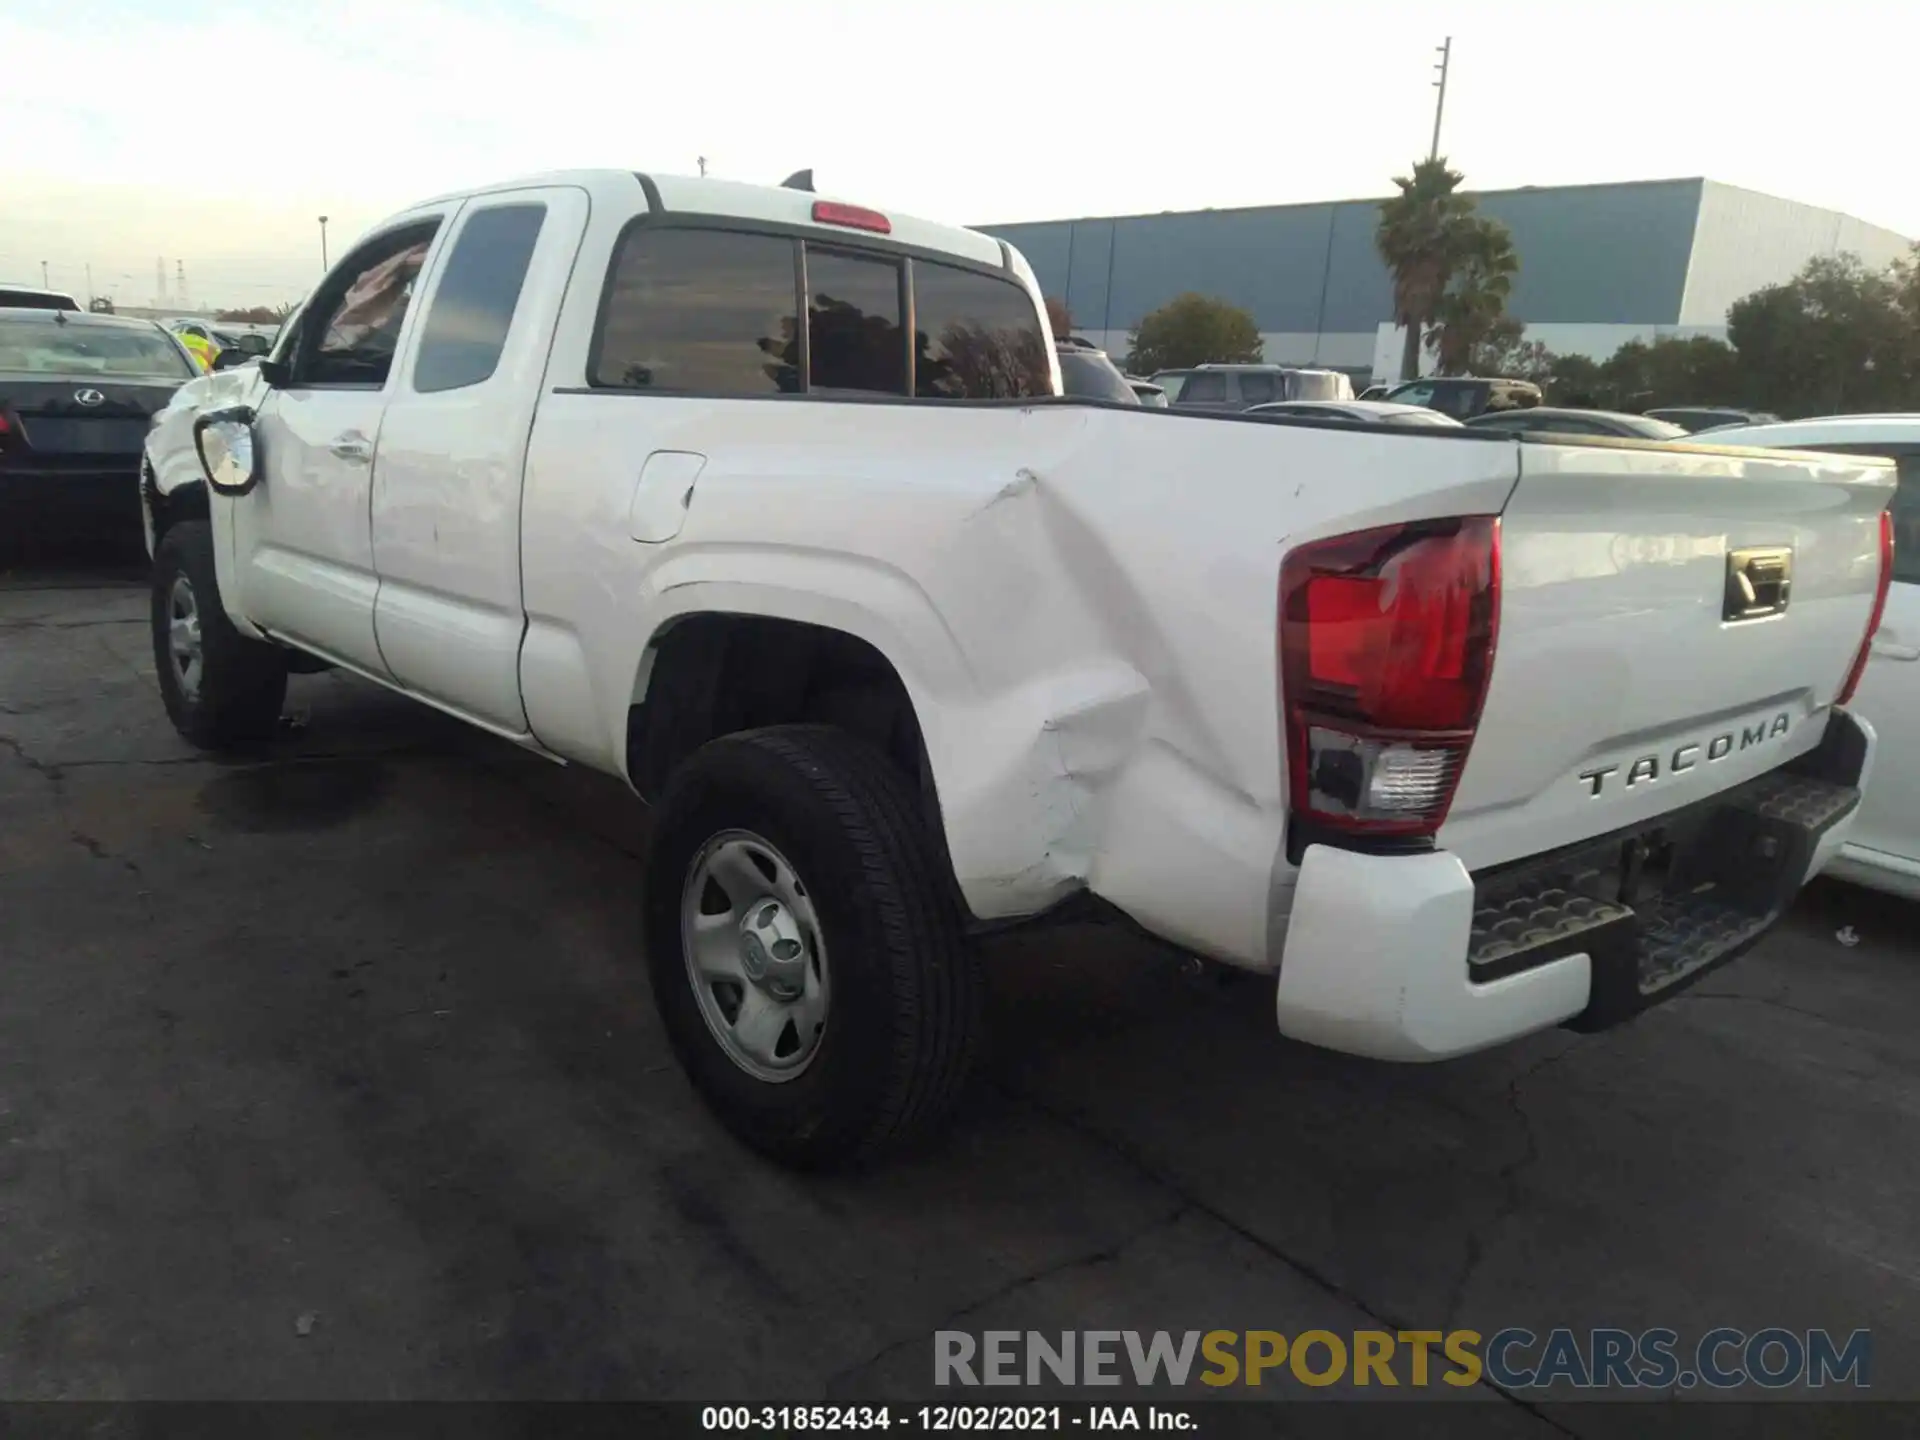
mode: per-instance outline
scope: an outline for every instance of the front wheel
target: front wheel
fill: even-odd
[[[831,726],[785,726],[722,737],[702,748],[675,772],[657,815],[647,874],[645,938],[651,983],[672,1045],[702,1096],[745,1142],[785,1163],[810,1167],[862,1162],[924,1138],[949,1117],[968,1079],[979,1027],[978,977],[912,789],[883,752]]]
[[[240,635],[226,614],[218,589],[210,524],[203,520],[180,521],[166,530],[155,551],[152,576],[151,621],[156,670],[167,713],[181,735],[201,749],[219,750],[259,743],[274,735],[284,702],[288,673],[286,652]]]

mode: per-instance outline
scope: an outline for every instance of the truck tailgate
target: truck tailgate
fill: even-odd
[[[1520,480],[1502,515],[1501,596],[1494,666],[1478,730],[1439,843],[1476,871],[1647,821],[1773,769],[1813,747],[1865,634],[1880,568],[1880,515],[1892,493],[1894,470],[1879,460],[1769,452],[1521,442]]]

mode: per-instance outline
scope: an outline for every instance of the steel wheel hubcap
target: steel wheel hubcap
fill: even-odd
[[[190,700],[198,696],[204,666],[200,618],[192,585],[186,576],[180,575],[173,582],[168,596],[169,653],[179,690]]]
[[[700,848],[689,867],[682,903],[682,949],[698,1008],[716,1041],[735,1064],[757,1079],[779,1084],[800,1075],[814,1059],[827,1023],[830,993],[827,959],[812,898],[791,864],[766,839],[746,830],[729,830],[713,836]]]

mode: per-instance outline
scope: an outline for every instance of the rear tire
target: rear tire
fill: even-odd
[[[198,519],[177,522],[165,531],[154,553],[150,612],[156,668],[166,710],[179,733],[198,748],[216,751],[258,744],[274,736],[283,707],[288,675],[287,652],[239,634],[225,612],[218,589],[210,523]]]
[[[673,1049],[708,1105],[744,1142],[785,1164],[812,1169],[858,1164],[923,1142],[949,1119],[970,1075],[980,1026],[979,979],[912,786],[880,750],[832,726],[784,726],[726,736],[704,746],[674,772],[657,813],[647,869],[645,935],[650,980]],[[792,1019],[765,1022],[755,1047],[748,1004],[770,1014],[784,1003]]]

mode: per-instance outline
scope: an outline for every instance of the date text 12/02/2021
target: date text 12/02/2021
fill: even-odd
[[[786,1433],[805,1431],[889,1431],[895,1428],[933,1433],[1089,1430],[1184,1432],[1199,1428],[1189,1411],[1161,1406],[1124,1405],[935,1405],[914,1407],[877,1405],[709,1406],[701,1411],[701,1429],[711,1431]]]

